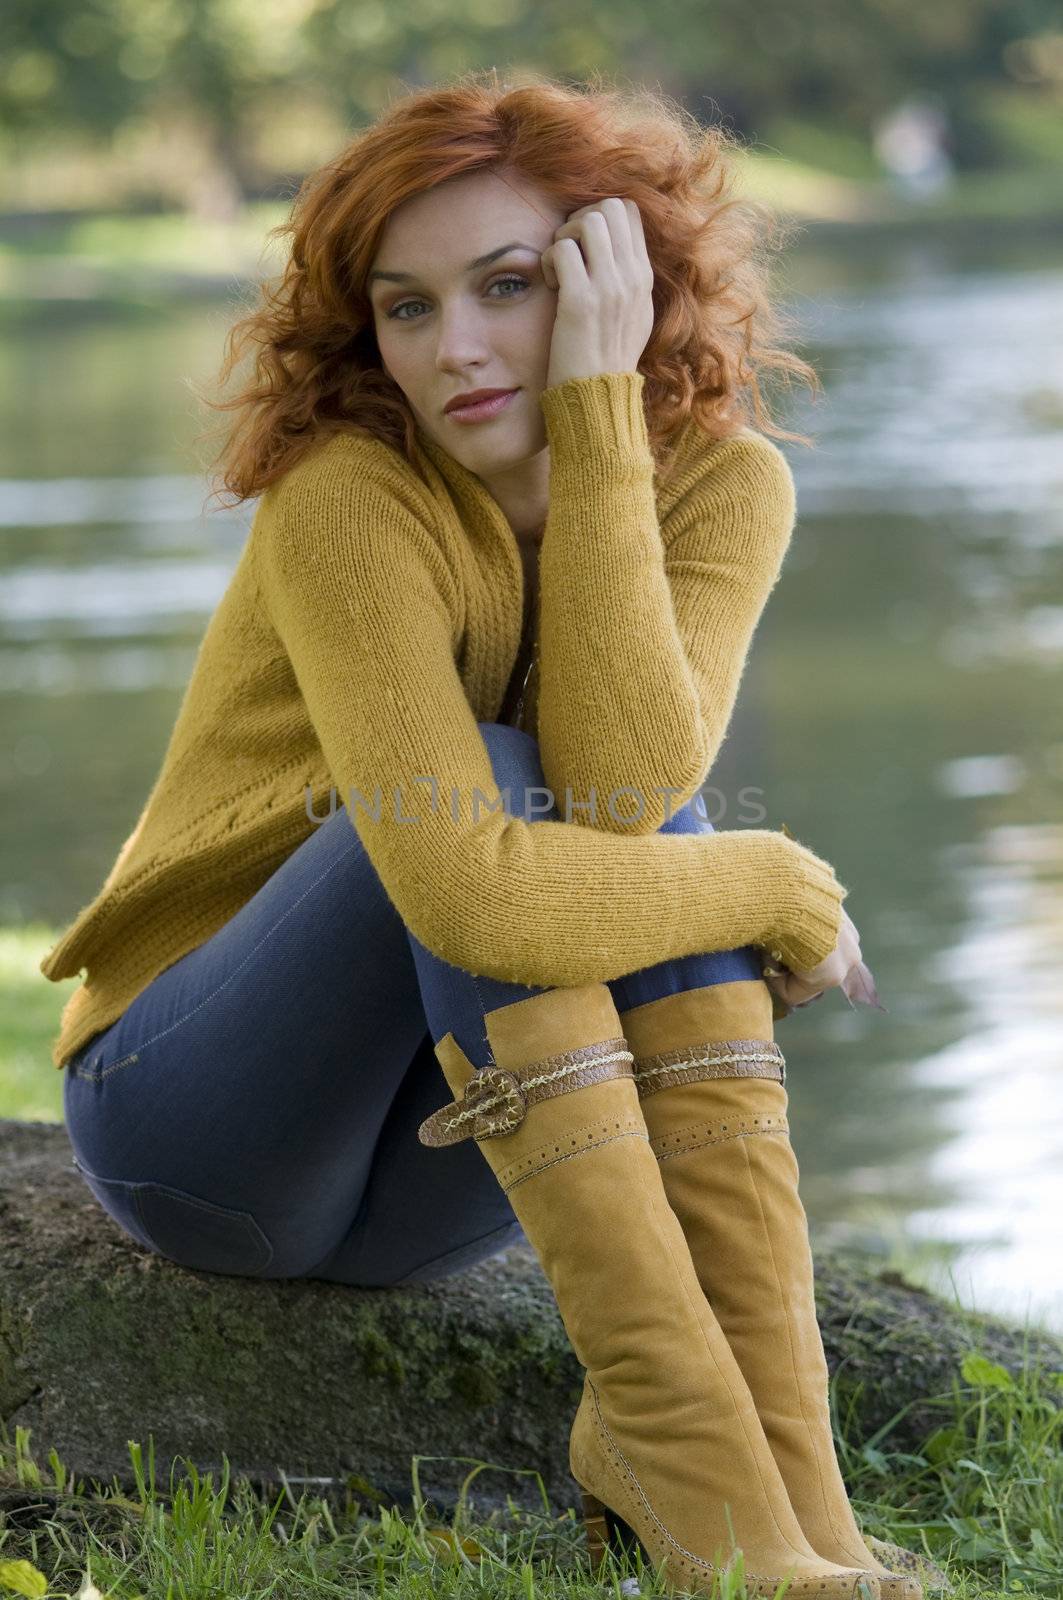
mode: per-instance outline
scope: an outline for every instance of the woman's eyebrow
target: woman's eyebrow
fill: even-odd
[[[466,264],[465,271],[471,272],[489,264],[511,250],[521,249],[541,254],[535,247],[518,241],[512,241]],[[414,280],[416,275],[410,273],[375,270],[368,274],[367,285],[378,279],[397,282]]]

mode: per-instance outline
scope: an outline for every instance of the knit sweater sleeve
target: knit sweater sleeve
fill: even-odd
[[[793,527],[796,502],[787,460],[771,441],[753,432],[706,446],[684,470],[683,491],[659,526],[654,471],[642,403],[643,375],[627,371],[552,387],[540,397],[551,451],[549,510],[540,554],[541,624],[539,727],[544,774],[565,819],[624,834],[653,832],[695,795],[708,776],[727,731],[755,627],[780,571]]]
[[[564,986],[609,979],[676,956],[755,943],[776,948],[791,966],[812,967],[834,948],[845,893],[831,867],[799,842],[772,830],[737,830],[695,835],[620,836],[549,818],[530,822],[508,814],[456,663],[462,615],[456,580],[431,528],[431,514],[380,451],[323,451],[316,461],[299,464],[267,491],[251,536],[263,604],[287,656],[345,811],[393,905],[416,938],[443,959],[474,973],[525,984]]]

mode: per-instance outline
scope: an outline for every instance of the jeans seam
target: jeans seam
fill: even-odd
[[[99,1081],[112,1072],[137,1060],[140,1051],[178,1028],[217,997],[259,950],[273,935],[281,924],[319,883],[334,870],[337,865],[359,846],[360,841],[356,837],[345,851],[307,886],[239,962],[216,989],[199,1001],[197,1005],[159,1032],[141,1043],[136,1051],[126,1055],[99,1072],[85,1072],[75,1069],[75,1075]]]
[[[470,974],[481,1015],[481,1023],[483,1030],[482,1042],[486,1047],[489,1067],[497,1064],[494,1057],[486,1027],[486,1017],[488,1013],[487,1005],[479,986],[477,974]]]
[[[138,1052],[134,1052],[121,1058],[100,1071],[86,1070],[79,1066],[73,1067],[73,1076],[92,1081],[100,1081],[112,1072],[120,1068],[131,1064],[138,1059]],[[101,1059],[97,1055],[97,1062]]]
[[[396,1281],[393,1287],[400,1287],[409,1282],[414,1275],[423,1272],[426,1268],[433,1267],[455,1260],[480,1245],[501,1234],[522,1228],[519,1219],[514,1219],[501,1224],[476,1237],[450,1249],[421,1263],[413,1272]]]

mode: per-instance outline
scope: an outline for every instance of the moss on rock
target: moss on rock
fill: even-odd
[[[534,1469],[556,1509],[576,1503],[567,1460],[568,1428],[583,1382],[546,1278],[524,1243],[454,1277],[402,1288],[361,1290],[314,1279],[269,1280],[191,1271],[139,1246],[105,1214],[72,1165],[69,1139],[62,1125],[0,1121],[0,1418],[10,1441],[17,1425],[32,1429],[31,1453],[42,1462],[52,1446],[76,1476],[131,1485],[127,1440],[155,1441],[156,1482],[167,1483],[172,1462],[186,1456],[202,1471],[220,1471],[224,1450],[233,1473],[270,1487],[286,1475],[328,1477],[364,1486],[354,1492],[409,1503],[412,1456],[445,1457],[420,1469],[421,1490],[445,1506],[476,1459],[510,1470],[477,1478],[478,1502],[540,1504]],[[965,1351],[977,1348],[1016,1374],[1024,1361],[1022,1334],[999,1320],[969,1316],[897,1276],[832,1256],[817,1260],[817,1297],[824,1342],[849,1436],[863,1440],[903,1409],[891,1446],[912,1449],[935,1424],[932,1396],[949,1389]],[[1043,1359],[1063,1369],[1063,1346],[1044,1335],[1037,1346]]]

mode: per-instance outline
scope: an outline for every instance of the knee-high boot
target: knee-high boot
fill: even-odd
[[[622,1029],[632,1053],[640,1102],[671,1208],[681,1224],[702,1289],[736,1357],[803,1532],[816,1551],[829,1560],[869,1568],[878,1579],[883,1600],[921,1600],[922,1588],[913,1575],[888,1569],[868,1548],[853,1514],[835,1452],[829,1413],[828,1374],[813,1292],[813,1267],[805,1211],[798,1192],[798,1166],[789,1137],[784,1057],[774,1041],[771,990],[759,979],[699,987],[619,1012]]]
[[[734,1356],[701,1290],[681,1227],[668,1203],[648,1135],[612,995],[604,983],[546,991],[488,1013],[485,1022],[494,1065],[476,1072],[450,1032],[436,1044],[436,1053],[456,1101],[427,1118],[418,1135],[426,1145],[473,1136],[507,1195],[549,1280],[569,1338],[587,1378],[571,1432],[570,1466],[582,1494],[592,1555],[600,1555],[602,1529],[619,1542],[638,1537],[669,1592],[710,1593],[717,1573],[737,1562],[740,1546],[749,1594],[773,1595],[782,1577],[790,1577],[789,1600],[878,1595],[877,1583],[863,1570],[819,1558],[802,1534]]]

